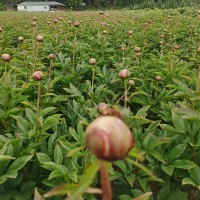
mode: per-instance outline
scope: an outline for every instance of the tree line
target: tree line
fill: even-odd
[[[82,7],[89,8],[128,8],[132,9],[153,8],[174,8],[182,6],[190,6],[192,2],[199,3],[200,3],[200,0],[54,0],[56,1],[65,4],[67,8],[68,7],[78,8]],[[8,5],[16,5],[24,1],[22,0],[1,0],[0,4],[1,6]],[[42,0],[23,0],[26,1],[32,2],[37,1],[44,1]]]

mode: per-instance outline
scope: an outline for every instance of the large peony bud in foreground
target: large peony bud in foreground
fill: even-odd
[[[120,119],[114,116],[103,116],[96,118],[88,127],[86,131],[86,144],[88,149],[99,158],[105,160],[113,161],[122,159],[127,155],[129,151],[133,146],[133,140],[131,132],[125,123]]]

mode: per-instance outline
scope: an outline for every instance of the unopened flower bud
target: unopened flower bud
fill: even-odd
[[[88,149],[99,158],[102,159],[112,161],[122,159],[127,155],[129,151],[133,146],[133,140],[131,132],[125,123],[120,119],[116,117],[112,116],[102,116],[97,118],[87,127],[86,132],[86,144]]]
[[[95,65],[96,63],[96,59],[94,58],[90,58],[89,61],[90,66],[91,65]]]
[[[11,56],[8,54],[2,54],[1,56],[1,60],[5,62],[9,62],[11,60]]]
[[[131,74],[129,70],[125,69],[121,70],[118,74],[118,76],[122,79],[128,79],[129,78]]]
[[[108,104],[104,103],[99,103],[97,106],[97,110],[100,114],[105,113],[103,112],[109,108]]]
[[[129,35],[133,35],[133,31],[128,31],[128,35],[131,36]]]
[[[139,53],[140,51],[140,47],[135,47],[134,49],[135,53]]]
[[[161,76],[157,75],[156,77],[155,75],[155,80],[158,81],[160,81],[162,79]]]
[[[36,41],[41,42],[43,42],[44,39],[43,36],[39,35],[36,37]]]
[[[135,81],[133,80],[129,80],[128,83],[129,86],[134,86],[135,85]]]
[[[25,39],[21,36],[20,37],[19,35],[18,40],[21,44],[24,40]]]
[[[107,30],[105,30],[101,33],[104,35],[108,34],[107,33]]]
[[[38,71],[34,72],[32,76],[34,80],[39,81],[43,79],[43,73],[41,71]]]
[[[197,50],[197,54],[200,54],[200,47],[198,47]]]
[[[79,21],[75,21],[74,23],[74,27],[79,27],[80,26],[80,22]]]
[[[52,53],[51,54],[50,53],[48,57],[50,58],[48,59],[55,59],[56,57],[56,55]]]
[[[30,24],[33,26],[33,27],[37,25],[37,23],[35,21]]]
[[[174,45],[174,50],[178,50],[179,48],[179,46],[178,45]]]

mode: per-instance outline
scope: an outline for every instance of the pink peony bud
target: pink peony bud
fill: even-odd
[[[80,26],[80,22],[79,21],[75,21],[74,23],[74,27],[79,27]]]
[[[118,76],[122,79],[128,79],[130,76],[130,71],[126,69],[121,70],[118,74]]]
[[[129,80],[128,83],[129,86],[135,86],[135,81],[133,80]]]
[[[157,75],[156,77],[155,75],[155,80],[158,81],[159,81],[163,78],[161,76]]]
[[[112,161],[122,159],[127,155],[129,151],[133,146],[133,140],[131,132],[125,123],[120,119],[114,116],[103,116],[96,118],[88,127],[86,131],[86,142],[87,148],[99,158],[102,159]]]
[[[55,59],[56,57],[56,55],[52,53],[50,53],[48,57],[50,58],[48,59]]]
[[[2,54],[1,56],[1,60],[7,62],[9,62],[11,60],[11,56],[8,54]]]
[[[35,71],[32,76],[34,80],[39,81],[43,79],[43,73],[40,71]]]

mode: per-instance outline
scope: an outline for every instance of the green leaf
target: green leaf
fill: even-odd
[[[175,146],[170,152],[167,157],[169,164],[171,162],[182,155],[184,152],[186,148],[186,144],[180,144],[176,146]]]
[[[14,157],[7,155],[0,155],[0,163],[2,161],[16,159]]]
[[[166,161],[163,157],[158,151],[153,150],[149,153],[152,155],[158,160],[161,161],[161,162],[166,164]]]
[[[26,114],[26,116],[30,122],[34,125],[36,122],[36,115],[30,108],[26,108],[25,110]]]
[[[146,106],[144,107],[139,110],[138,111],[136,114],[136,116],[139,116],[146,117],[147,113],[145,113],[149,110],[150,106]]]
[[[85,175],[82,178],[80,182],[79,188],[68,198],[65,200],[74,200],[78,197],[83,194],[92,182],[94,179],[99,169],[99,163],[98,161],[94,163],[86,170],[86,171]]]
[[[194,181],[190,178],[188,177],[186,177],[182,179],[182,185],[191,185],[196,187],[196,185]]]
[[[47,115],[51,115],[51,114],[55,113],[56,109],[56,107],[49,107],[42,109],[40,113],[43,118]]]
[[[198,166],[193,167],[195,168],[189,169],[189,173],[191,177],[196,183],[198,185],[200,185],[200,167]]]
[[[151,171],[141,164],[131,159],[127,158],[126,159],[126,160],[135,166],[141,169],[142,170],[148,175],[153,179],[151,180],[162,182],[162,180],[156,177]]]
[[[145,152],[141,150],[134,147],[134,148],[131,149],[128,154],[129,156],[137,159],[140,161],[144,161],[145,157],[144,156]]]
[[[8,171],[13,170],[17,170],[17,171],[23,168],[29,160],[32,160],[30,159],[34,156],[33,155],[29,155],[27,156],[23,156],[19,158],[18,158],[9,166]]]
[[[175,168],[170,165],[163,165],[165,164],[161,165],[162,170],[168,174],[170,177],[173,173],[174,169]]]
[[[152,192],[147,192],[142,195],[138,197],[132,199],[135,200],[149,200],[149,199],[152,194]]]
[[[55,147],[54,152],[54,162],[58,164],[61,164],[63,160],[63,156],[62,151],[59,144],[58,143]]]
[[[170,196],[167,200],[187,200],[187,198],[188,194],[180,191],[174,191],[176,192],[172,192]]]
[[[44,153],[36,153],[36,155],[40,163],[43,164],[45,162],[51,162],[51,160],[49,156]]]
[[[188,160],[183,160],[185,159],[181,160],[176,160],[170,164],[172,166],[176,168],[185,169],[190,169],[196,166],[196,164],[195,163]]]

